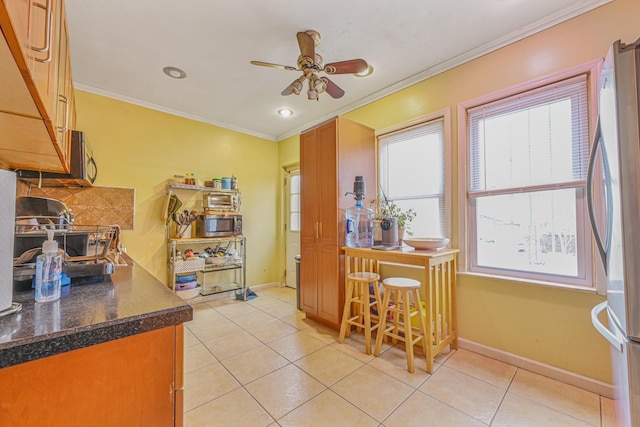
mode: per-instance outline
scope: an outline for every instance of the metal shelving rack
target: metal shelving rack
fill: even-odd
[[[246,238],[242,236],[229,236],[231,237],[208,238],[168,238],[169,284],[172,290],[176,291],[176,274],[196,273],[198,282],[201,286],[201,295],[208,295],[236,290],[242,290],[242,295],[246,296]],[[225,257],[212,257],[216,264],[207,263],[207,258],[198,258],[191,260],[179,260],[177,255],[181,252],[180,248],[191,249],[197,252],[203,252],[205,247],[216,245],[223,247],[229,246],[229,250],[235,251],[236,255]]]
[[[209,295],[241,289],[243,298],[246,299],[246,237],[238,236],[203,238],[181,238],[171,237],[171,225],[170,221],[167,225],[167,236],[168,284],[172,290],[176,292],[176,274],[196,273],[198,283],[201,287],[200,295]],[[178,260],[177,254],[189,248],[202,253],[206,247],[216,245],[226,248],[228,244],[230,250],[235,251],[236,255],[232,257],[225,257],[223,262],[215,264],[208,263],[206,258],[199,258],[191,260]],[[203,186],[174,183],[167,186],[167,191],[176,189],[203,192],[212,192],[240,194],[240,189],[224,190]]]

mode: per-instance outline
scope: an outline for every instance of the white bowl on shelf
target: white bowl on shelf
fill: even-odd
[[[403,243],[407,244],[407,245],[419,250],[437,250],[445,248],[449,242],[449,238],[436,238],[416,237],[407,239],[403,239]]]
[[[201,286],[196,286],[196,287],[192,289],[180,290],[176,290],[176,294],[183,299],[191,299],[196,297],[200,294],[201,288]]]
[[[205,259],[205,264],[217,266],[221,266],[229,262],[230,258],[230,257],[225,256],[223,257],[219,257],[213,256]]]

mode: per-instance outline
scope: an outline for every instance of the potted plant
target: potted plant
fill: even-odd
[[[398,233],[399,243],[402,243],[405,231],[410,237],[414,234],[407,228],[416,216],[415,210],[411,208],[404,211],[392,201],[391,201],[384,195],[382,199],[378,198],[372,200],[370,204],[375,213],[374,219],[377,223],[384,218],[397,218],[398,226]]]

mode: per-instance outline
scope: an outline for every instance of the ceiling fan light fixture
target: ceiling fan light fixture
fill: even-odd
[[[315,75],[312,76],[312,80],[310,83],[310,89],[314,90],[319,94],[324,92],[326,88],[326,83],[320,78],[319,78]]]
[[[171,66],[168,66],[163,68],[163,72],[168,76],[172,78],[179,79],[183,79],[187,76],[186,72],[179,68]]]
[[[360,77],[365,77],[373,73],[373,68],[372,66],[368,64],[366,69],[358,73],[354,73],[355,76]]]
[[[297,95],[299,95],[303,88],[303,84],[306,76],[302,76],[294,81],[291,86],[293,92]]]
[[[277,110],[277,114],[282,117],[289,117],[293,115],[294,114],[293,110],[286,108],[282,108]]]

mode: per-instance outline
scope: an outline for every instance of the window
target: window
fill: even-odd
[[[584,286],[591,286],[591,240],[586,211],[586,179],[589,150],[589,123],[587,74],[583,74],[535,89],[466,109],[467,117],[467,178],[466,198],[468,218],[467,229],[469,271]]]
[[[448,121],[448,111],[426,122],[384,134],[378,137],[379,145],[378,161],[379,165],[379,180],[383,194],[404,211],[414,209],[417,216],[406,229],[415,236],[424,237],[447,237],[450,229],[448,199],[446,195],[448,187],[446,180],[446,157],[445,116]],[[378,193],[382,196],[380,189]]]
[[[298,232],[300,231],[300,179],[299,170],[297,170],[289,176],[290,181],[289,184],[289,231]]]

